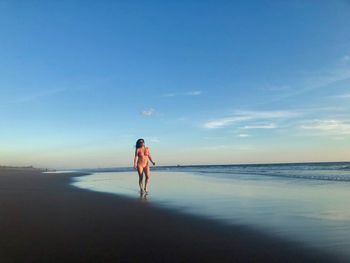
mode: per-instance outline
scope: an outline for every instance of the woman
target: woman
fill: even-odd
[[[142,194],[144,190],[147,194],[149,189],[150,169],[148,160],[150,160],[154,166],[156,164],[155,163],[152,159],[150,153],[149,147],[145,147],[144,140],[142,139],[138,139],[136,143],[136,147],[134,161],[134,168],[137,169],[139,177],[139,185],[141,194]],[[143,173],[145,173],[145,186],[143,189]]]

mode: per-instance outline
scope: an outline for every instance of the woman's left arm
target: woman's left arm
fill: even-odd
[[[148,150],[148,157],[150,161],[151,161],[154,166],[155,164],[156,163],[152,160],[152,156],[151,158],[149,147]]]

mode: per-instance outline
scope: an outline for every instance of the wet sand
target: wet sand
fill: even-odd
[[[263,234],[242,226],[228,226],[209,219],[181,214],[176,211],[158,208],[147,203],[110,194],[100,193],[79,189],[69,184],[71,180],[77,174],[44,174],[35,169],[16,169],[0,168],[0,262],[7,262],[337,262],[336,257],[304,247],[300,244],[287,241]]]

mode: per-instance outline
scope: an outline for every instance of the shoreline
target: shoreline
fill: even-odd
[[[175,210],[161,208],[129,198],[117,195],[86,190],[70,185],[74,178],[88,173],[67,173],[63,174],[45,173],[38,169],[12,169],[0,168],[0,203],[2,214],[0,218],[0,226],[3,231],[0,240],[0,256],[2,262],[45,261],[56,262],[104,262],[108,261],[127,262],[255,262],[267,261],[272,262],[341,262],[336,256],[307,248],[303,245],[266,235],[244,226],[228,226],[210,219],[182,214]]]
[[[152,169],[156,169],[177,168],[181,168],[202,167],[217,167],[224,166],[222,167],[233,166],[252,166],[250,167],[259,166],[267,166],[271,165],[272,166],[295,165],[319,164],[350,164],[350,160],[346,161],[316,161],[294,162],[277,162],[255,163],[239,163],[207,164],[186,164],[162,165],[152,166]],[[93,168],[75,168],[72,170],[81,171],[93,172],[116,171],[126,171],[130,170],[132,171],[135,169],[131,166],[120,166],[116,167]],[[61,169],[52,169],[56,171]]]

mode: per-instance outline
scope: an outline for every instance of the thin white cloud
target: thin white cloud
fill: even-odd
[[[342,94],[334,96],[337,98],[343,99],[347,99],[350,98],[350,93],[345,93],[347,94]]]
[[[153,137],[149,139],[150,141],[151,142],[156,143],[160,142],[159,138],[157,137]]]
[[[261,124],[247,125],[242,128],[246,129],[273,129],[277,128],[277,125],[273,123],[269,124]]]
[[[202,94],[202,91],[198,90],[193,90],[195,91],[191,91],[180,93],[166,93],[160,96],[163,97],[167,97],[184,96],[198,96]]]
[[[40,91],[35,93],[29,94],[27,94],[21,97],[16,98],[8,102],[11,103],[24,103],[33,101],[47,97],[52,96],[58,93],[65,92],[63,91],[68,90],[65,88],[58,88],[54,89],[49,89]]]
[[[320,120],[316,119],[316,120],[309,121],[304,124],[300,125],[300,128],[306,130],[311,130],[320,132],[321,135],[349,135],[350,133],[350,121],[336,120]]]
[[[250,135],[248,134],[239,134],[236,136],[243,138],[250,137]]]
[[[198,147],[199,149],[208,150],[217,150],[226,149],[235,148],[231,145],[211,145],[213,146],[208,146]]]
[[[250,151],[255,149],[256,148],[252,145],[233,145],[225,144],[223,145],[211,145],[199,147],[196,149],[209,150],[225,150],[229,149],[237,151],[237,150],[242,151]]]
[[[304,88],[286,96],[287,97],[289,97],[302,94],[311,91],[324,88],[334,84],[341,81],[348,80],[350,77],[350,69],[347,67],[343,68],[338,68],[331,70],[327,72],[321,72],[317,75],[312,77],[304,82],[303,84]]]
[[[227,118],[222,118],[206,122],[204,125],[205,129],[206,128],[212,129],[219,128],[230,125],[231,124],[237,122],[252,119],[249,117],[225,117]]]
[[[350,56],[348,55],[344,55],[342,58],[343,61],[350,61]]]
[[[300,77],[293,86],[289,89],[291,92],[284,92],[288,90],[288,89],[282,91],[281,94],[270,100],[265,101],[258,105],[267,105],[272,103],[281,101],[305,94],[305,93],[317,90],[326,88],[334,85],[341,81],[350,80],[350,70],[348,62],[350,56],[346,55],[342,58],[343,63],[337,65],[332,68],[327,69],[322,71],[314,72],[303,72],[304,77]],[[287,84],[286,87],[290,87]]]
[[[214,136],[208,137],[210,136],[205,136],[203,137],[202,138],[202,139],[207,140],[221,140],[226,138],[227,137],[219,136]]]
[[[162,97],[173,97],[177,95],[174,93],[165,93],[167,94],[163,94]]]
[[[343,137],[332,137],[331,139],[338,141],[340,140],[341,141],[346,139]]]
[[[280,118],[286,118],[293,117],[299,115],[299,113],[292,111],[281,110],[279,111],[236,111],[235,113],[240,115],[247,116],[248,116],[253,119],[261,119]]]
[[[141,114],[143,116],[148,117],[154,115],[156,111],[155,110],[154,108],[152,108],[145,110],[141,111],[140,115]]]
[[[249,120],[262,119],[286,118],[288,118],[293,117],[299,115],[299,113],[290,111],[236,111],[233,115],[233,116],[211,120],[204,123],[202,127],[210,129],[220,128],[231,125],[235,123]]]
[[[260,90],[265,91],[269,91],[274,92],[279,91],[277,92],[287,91],[291,89],[292,88],[288,85],[280,85],[264,84],[266,85],[261,85],[259,88]]]
[[[192,96],[196,96],[201,95],[202,92],[197,90],[198,91],[192,91],[185,93],[185,95]]]

